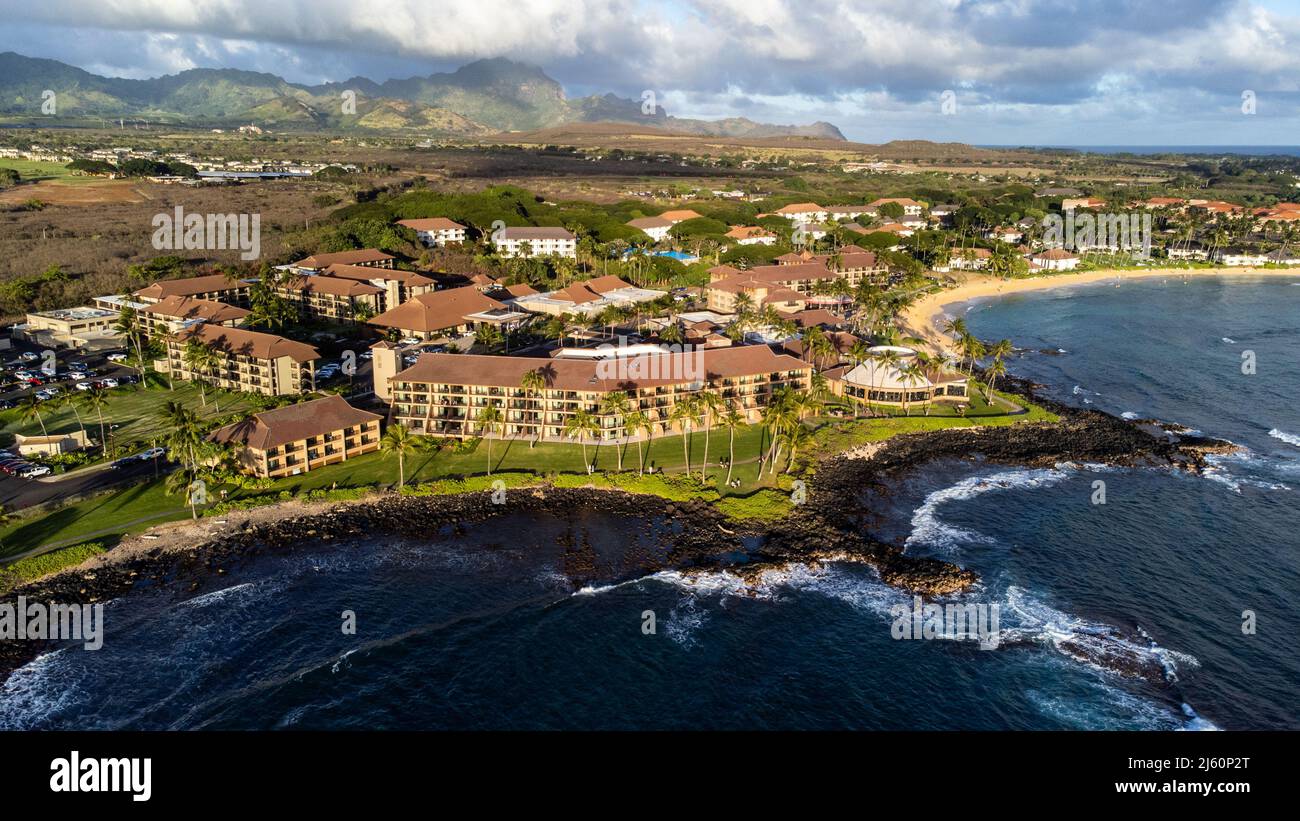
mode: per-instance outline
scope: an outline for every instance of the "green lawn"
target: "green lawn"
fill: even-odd
[[[80,184],[86,182],[102,181],[102,178],[85,175],[74,175],[64,164],[11,158],[0,158],[0,168],[9,168],[18,172],[23,181],[35,181],[50,180],[73,184]]]
[[[115,536],[142,531],[153,525],[190,516],[181,497],[164,495],[161,479],[69,505],[35,518],[20,518],[0,528],[0,558],[44,546],[96,539],[111,545]],[[820,419],[808,421],[815,428],[814,447],[819,453],[831,453],[898,434],[979,425],[1004,425],[1022,421],[1054,421],[1056,416],[1017,397],[1002,396],[1025,409],[1015,414],[1000,413],[976,398],[965,418],[934,408],[930,416],[915,408],[912,415],[854,419]],[[741,480],[740,488],[720,487],[726,471],[717,464],[729,452],[727,431],[713,431],[709,437],[710,485],[736,511],[772,509],[771,503],[760,495],[787,484],[788,477],[757,476],[757,456],[766,443],[766,431],[753,425],[736,431],[734,478]],[[374,453],[304,474],[271,482],[268,488],[244,491],[229,488],[227,502],[252,495],[264,499],[284,493],[298,495],[318,490],[393,486],[398,478],[397,458]],[[543,443],[531,448],[527,439],[492,441],[493,472],[573,475],[575,481],[585,480],[582,448],[578,444]],[[451,447],[418,453],[406,459],[406,478],[408,485],[486,473],[489,447],[485,440],[473,446]],[[624,446],[587,446],[587,457],[599,472],[616,472],[619,449],[623,450],[624,478],[634,475],[639,461],[635,443]],[[656,438],[647,449],[646,463],[666,472],[680,474],[684,465],[682,436]],[[168,397],[168,391],[151,389],[121,403],[120,412],[140,415],[135,422],[143,431],[150,426],[149,412]],[[697,432],[688,437],[692,469],[698,473],[705,447],[705,433]],[[186,401],[198,402],[196,390]]]
[[[147,446],[151,440],[162,433],[156,420],[163,404],[168,401],[179,401],[194,409],[205,419],[216,420],[253,408],[253,401],[249,395],[232,392],[208,390],[207,403],[204,408],[199,388],[192,383],[178,381],[174,391],[156,387],[126,386],[110,390],[110,400],[104,411],[105,428],[117,452],[130,452]],[[89,436],[97,441],[100,437],[99,418],[94,410],[81,406],[76,409],[51,406],[40,414],[45,428],[51,435],[79,430],[78,415]],[[19,408],[0,411],[0,448],[13,445],[14,434],[37,435],[41,434],[41,423],[34,419],[23,422]],[[80,395],[69,381],[58,385],[66,394]]]

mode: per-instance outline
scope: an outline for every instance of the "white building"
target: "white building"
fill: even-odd
[[[511,258],[521,256],[548,256],[553,255],[576,259],[576,237],[566,229],[559,227],[507,227],[493,233],[493,243],[502,257]]]
[[[466,227],[446,218],[440,217],[435,218],[400,220],[397,224],[414,230],[422,243],[429,247],[435,247],[444,246],[449,244],[462,243],[466,240]]]
[[[758,226],[737,226],[726,232],[726,237],[735,241],[740,245],[774,245],[778,239],[776,235]]]
[[[1030,267],[1034,269],[1062,271],[1075,269],[1081,260],[1078,256],[1062,249],[1054,248],[1033,254],[1029,258]]]
[[[657,242],[667,238],[669,231],[675,223],[660,216],[632,219],[626,224],[630,227],[641,231]]]

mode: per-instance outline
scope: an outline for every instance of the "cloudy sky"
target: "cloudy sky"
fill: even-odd
[[[670,114],[710,118],[739,115],[774,123],[833,122],[855,140],[926,139],[1014,145],[1295,145],[1300,109],[1300,0],[665,0],[173,0],[0,0],[0,49],[64,61],[104,75],[142,78],[198,67],[235,67],[272,72],[298,82],[313,83],[362,75],[377,80],[449,70],[474,58],[504,56],[540,65],[573,96],[609,90],[635,99],[650,88]],[[1244,113],[1243,94],[1253,98],[1254,114]]]

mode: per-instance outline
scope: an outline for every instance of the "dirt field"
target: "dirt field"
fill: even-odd
[[[144,202],[147,198],[138,188],[138,184],[128,180],[101,180],[73,183],[63,180],[45,180],[34,183],[18,185],[0,192],[0,204],[21,204],[35,199],[50,205],[81,206],[114,203],[131,203]]]

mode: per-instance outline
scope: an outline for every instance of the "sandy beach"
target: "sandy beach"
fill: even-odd
[[[956,286],[920,299],[902,314],[903,333],[928,340],[936,349],[952,350],[951,340],[939,329],[947,306],[978,298],[1000,296],[1023,292],[1104,282],[1120,284],[1124,281],[1150,278],[1183,279],[1230,276],[1253,277],[1286,277],[1300,279],[1300,269],[1236,267],[1216,268],[1160,268],[1140,270],[1122,270],[1110,269],[1073,273],[1050,274],[1018,279],[1005,279],[981,273],[967,274]]]

